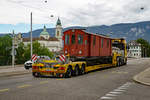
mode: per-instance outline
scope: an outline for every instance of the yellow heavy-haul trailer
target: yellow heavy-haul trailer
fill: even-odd
[[[107,64],[100,64],[92,65],[88,65],[86,61],[74,61],[74,62],[69,60],[69,55],[65,57],[67,57],[67,61],[63,63],[59,63],[57,59],[53,60],[44,60],[41,62],[37,62],[32,65],[32,73],[34,77],[45,76],[52,76],[63,77],[70,78],[71,76],[75,76],[84,74],[88,72],[102,68],[109,67],[113,67],[125,65],[127,62],[127,55],[126,40],[122,38],[115,38],[117,39],[112,39],[111,44],[112,42],[112,56],[111,63]]]

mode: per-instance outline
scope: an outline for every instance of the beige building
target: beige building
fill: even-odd
[[[129,47],[128,52],[128,57],[132,57],[139,58],[143,55],[141,55],[142,53],[141,48],[141,44],[140,44],[133,40],[134,41],[130,41],[128,44],[128,49]]]
[[[32,42],[37,41],[41,44],[41,45],[47,47],[50,51],[54,52],[58,52],[62,50],[63,46],[62,41],[62,27],[60,19],[58,18],[56,25],[55,36],[56,37],[51,37],[49,33],[47,32],[46,27],[45,25],[43,29],[43,30],[40,34],[40,36],[32,39],[34,41]],[[20,37],[23,39],[17,39],[22,41],[19,42],[23,42],[25,46],[26,45],[30,43],[30,38],[24,38]]]

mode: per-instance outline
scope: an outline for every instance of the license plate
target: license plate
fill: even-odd
[[[50,71],[50,69],[46,69],[46,71]]]

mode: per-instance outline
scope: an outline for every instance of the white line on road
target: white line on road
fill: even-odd
[[[101,99],[116,99],[114,98],[125,92],[130,86],[131,85],[134,83],[128,82],[126,83],[121,86],[117,88],[112,91],[111,91],[100,98]]]
[[[108,97],[104,96],[99,99],[113,99],[113,97]]]
[[[116,96],[118,95],[108,93],[108,94],[105,95],[107,96]]]

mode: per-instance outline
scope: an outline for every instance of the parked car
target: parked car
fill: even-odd
[[[33,68],[32,67],[33,62],[30,60],[29,60],[25,62],[24,65],[25,69]]]

